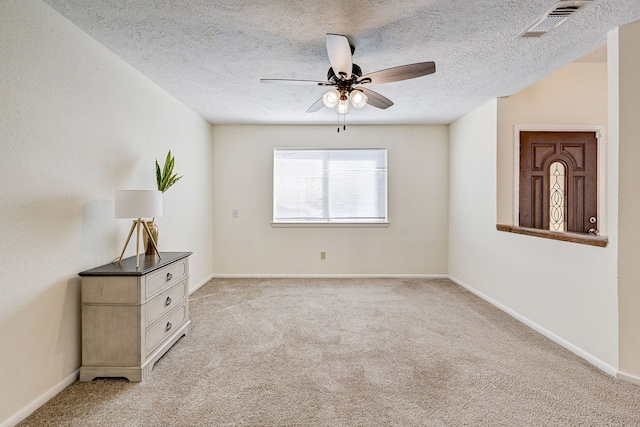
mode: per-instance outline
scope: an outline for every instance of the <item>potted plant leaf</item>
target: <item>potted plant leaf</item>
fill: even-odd
[[[165,160],[164,167],[161,169],[156,158],[156,172],[157,186],[158,190],[163,192],[163,193],[167,190],[183,177],[173,173],[175,162],[175,158],[171,156],[171,152],[170,149]]]
[[[161,169],[157,159],[155,163],[156,173],[157,189],[163,193],[166,191],[184,176],[179,176],[174,172],[175,158],[171,155],[171,151],[169,150],[162,168]],[[150,232],[157,245],[158,241],[158,228],[154,220],[147,222]],[[148,238],[146,234],[144,234],[144,243],[147,255],[151,255],[155,254],[155,250],[151,242]]]

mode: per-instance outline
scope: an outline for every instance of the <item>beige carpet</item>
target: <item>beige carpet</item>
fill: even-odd
[[[640,426],[640,387],[614,379],[515,320],[447,280],[355,279],[242,279],[212,281],[191,296],[192,331],[168,352],[143,384],[111,379],[73,384],[19,425],[24,426],[481,426]]]

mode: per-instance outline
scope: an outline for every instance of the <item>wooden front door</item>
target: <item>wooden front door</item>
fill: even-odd
[[[520,136],[520,173],[519,200],[520,226],[547,230],[584,233],[597,232],[597,140],[595,132],[553,132],[521,131]]]

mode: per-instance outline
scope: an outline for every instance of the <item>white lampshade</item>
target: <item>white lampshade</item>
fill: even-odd
[[[337,89],[333,89],[328,91],[322,97],[324,105],[329,108],[333,108],[337,105],[340,98],[340,93]]]
[[[368,98],[366,94],[365,94],[360,90],[352,90],[350,94],[350,100],[353,106],[357,109],[359,109],[365,106],[368,100]]]
[[[157,190],[119,190],[115,192],[115,218],[133,218],[131,219],[143,218],[162,217],[162,192]]]

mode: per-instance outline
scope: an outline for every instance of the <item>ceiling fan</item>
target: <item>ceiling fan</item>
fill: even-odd
[[[361,108],[368,104],[376,108],[385,109],[393,105],[392,101],[380,94],[365,87],[367,85],[394,82],[424,76],[435,72],[435,62],[423,62],[399,66],[370,73],[363,75],[361,68],[356,64],[352,62],[352,55],[355,49],[349,42],[346,36],[328,33],[326,37],[326,47],[331,66],[327,73],[327,81],[298,80],[288,79],[260,79],[264,83],[295,84],[334,87],[328,91],[308,109],[307,113],[316,112],[324,106],[335,109],[339,115],[348,113],[350,103],[356,108]]]

